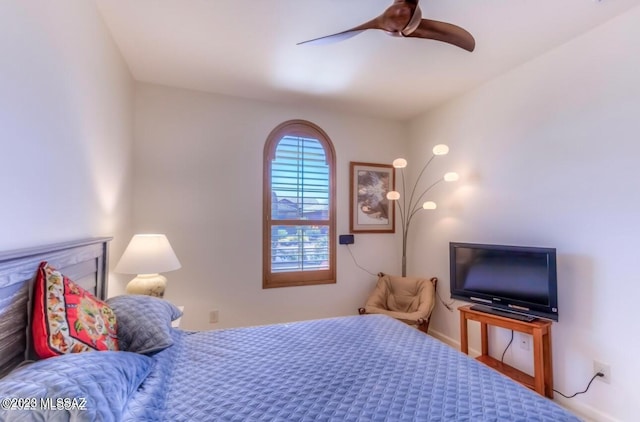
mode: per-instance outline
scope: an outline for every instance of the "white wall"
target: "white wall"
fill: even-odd
[[[632,317],[640,296],[640,277],[637,265],[640,240],[638,170],[640,120],[640,7],[411,122],[411,156],[425,156],[433,144],[444,141],[452,147],[449,163],[463,175],[460,185],[451,191],[438,191],[442,206],[433,215],[421,219],[413,234],[411,273],[439,275],[443,297],[449,298],[448,241],[460,241],[557,247],[558,256],[559,300],[560,322],[553,325],[553,343],[555,387],[566,394],[583,390],[593,374],[593,359],[611,364],[612,383],[608,385],[596,380],[587,394],[561,402],[596,420],[636,421],[640,412],[638,381],[640,374],[638,323]],[[439,303],[432,326],[441,335],[459,341],[459,315],[448,313]],[[506,361],[530,371],[529,357],[516,347],[507,354]],[[496,331],[492,337],[494,354],[499,356],[508,342],[508,333]],[[479,348],[477,335],[472,345]]]
[[[136,98],[134,222],[136,232],[166,232],[183,266],[181,270],[166,274],[169,280],[166,297],[174,303],[186,305],[182,326],[189,329],[202,329],[262,324],[352,314],[356,314],[374,285],[376,278],[357,268],[345,246],[337,246],[337,284],[262,290],[262,161],[264,144],[269,133],[281,122],[297,118],[309,120],[323,128],[334,143],[337,159],[337,230],[339,234],[348,233],[349,161],[389,163],[402,152],[406,144],[406,125],[335,112],[283,106],[143,84],[138,84]],[[351,248],[359,264],[373,273],[399,271],[399,248],[394,234],[359,234]],[[220,322],[211,326],[208,321],[210,310],[220,310]]]
[[[0,251],[100,235],[117,236],[111,247],[112,253],[119,255],[129,231],[131,208],[129,181],[130,175],[133,120],[133,81],[92,2],[84,0],[60,0],[55,2],[40,0],[3,0],[0,4],[0,158],[0,191],[3,197],[0,212]],[[118,283],[112,283],[110,293],[120,291]]]

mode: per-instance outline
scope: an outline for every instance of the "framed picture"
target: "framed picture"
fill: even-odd
[[[395,203],[387,199],[386,194],[390,191],[395,189],[395,169],[392,165],[355,162],[350,162],[350,233],[395,233]]]

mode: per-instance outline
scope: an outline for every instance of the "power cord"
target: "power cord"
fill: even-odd
[[[452,300],[448,303],[443,300],[439,293],[436,285],[435,291],[438,298],[445,308],[449,310],[451,312],[455,311],[454,310],[452,306],[455,302],[455,300]]]
[[[504,350],[501,359],[501,363],[504,363],[504,357],[507,351],[511,345],[514,339],[514,332],[515,331],[511,330],[511,338],[508,344]]]
[[[585,390],[575,393],[572,395],[568,396],[557,390],[553,388],[553,391],[568,399],[574,398],[577,395],[586,393],[590,387],[593,381],[598,377],[604,377],[604,374],[601,372],[597,372],[591,379],[588,384]],[[511,330],[511,338],[508,344],[504,350],[501,358],[501,362],[504,363],[504,357],[507,351],[511,345],[514,339],[514,332],[515,331]]]
[[[604,377],[604,374],[601,372],[597,372],[591,379],[588,384],[585,390],[583,391],[578,392],[570,396],[568,396],[555,389],[553,389],[553,391],[568,399],[570,399],[580,394],[583,394],[587,392],[591,385],[594,380],[598,377]]]
[[[346,246],[351,256],[354,263],[358,268],[371,275],[375,277],[378,277],[378,274],[375,274],[360,266],[357,261],[350,248],[350,244],[346,244]]]

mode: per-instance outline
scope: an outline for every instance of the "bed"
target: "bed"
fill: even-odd
[[[0,381],[0,420],[223,421],[576,421],[580,420],[558,405],[431,337],[384,315],[352,316],[265,326],[195,332],[171,328],[171,320],[180,317],[180,312],[168,302],[149,297],[123,296],[107,300],[117,315],[120,346],[127,351],[76,353],[20,365],[29,341],[24,334],[27,321],[28,284],[41,260],[54,261],[60,270],[72,274],[99,297],[106,296],[107,238],[43,248],[0,256],[0,349],[14,351],[0,353],[0,367],[7,373]]]

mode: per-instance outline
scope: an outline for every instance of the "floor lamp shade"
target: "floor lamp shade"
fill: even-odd
[[[126,290],[128,294],[142,294],[163,297],[166,284],[166,278],[158,273],[171,271],[179,269],[181,265],[166,236],[162,234],[136,234],[130,241],[114,271],[119,273],[139,275],[128,283]]]

